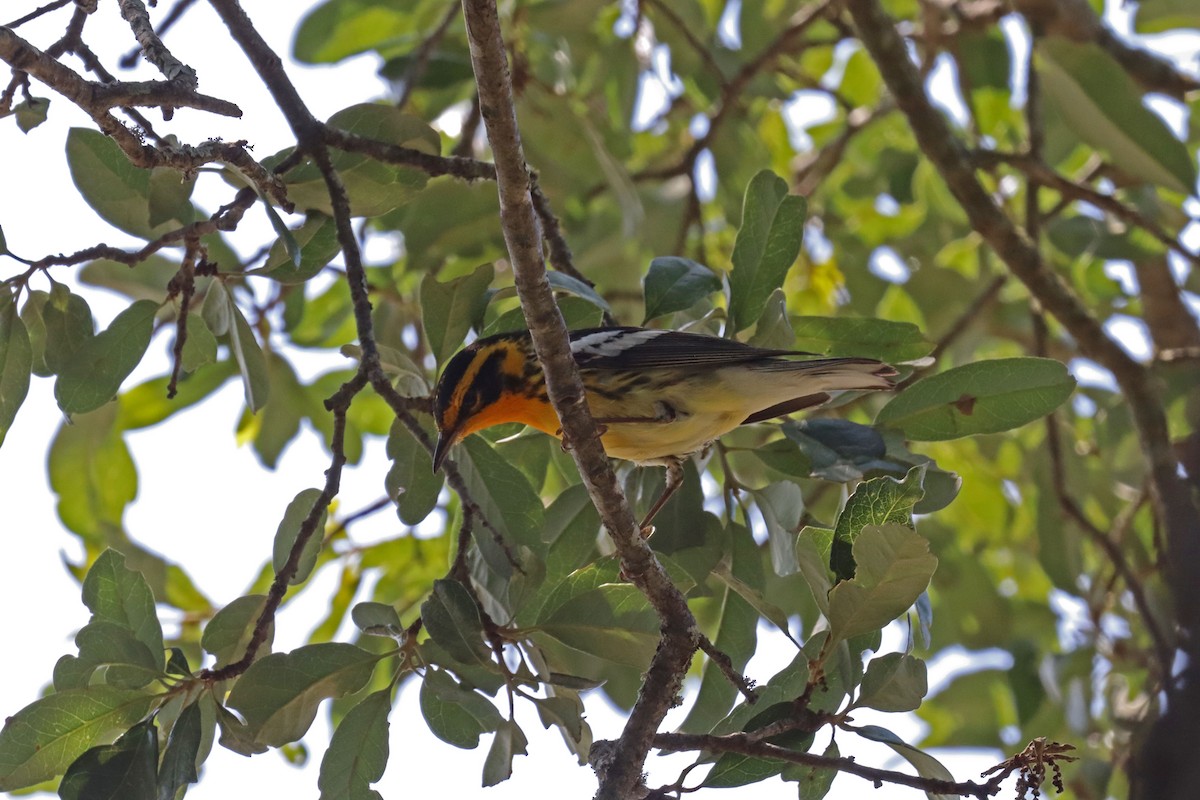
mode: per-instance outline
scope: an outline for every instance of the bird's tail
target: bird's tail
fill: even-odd
[[[794,374],[796,396],[763,409],[749,416],[743,424],[753,423],[782,416],[823,404],[831,399],[830,392],[878,390],[890,390],[896,385],[892,379],[897,373],[892,366],[874,359],[858,358],[827,358],[802,361],[771,360],[752,364],[753,369],[776,373],[785,372]]]

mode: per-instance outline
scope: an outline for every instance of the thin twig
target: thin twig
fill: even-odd
[[[656,735],[653,740],[653,747],[664,752],[705,751],[719,753],[732,753],[819,768],[832,769],[861,777],[873,782],[877,788],[886,783],[912,787],[936,794],[950,794],[986,800],[999,791],[1004,777],[999,776],[983,784],[970,781],[956,782],[923,777],[864,765],[851,758],[837,758],[792,750],[752,738],[745,734],[718,735],[669,733]]]

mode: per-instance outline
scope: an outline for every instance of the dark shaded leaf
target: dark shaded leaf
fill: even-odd
[[[645,313],[644,320],[648,321],[667,314],[688,309],[701,299],[720,290],[722,285],[720,277],[709,268],[685,258],[673,256],[653,258],[644,281]]]
[[[276,747],[300,739],[311,725],[321,701],[357,691],[367,682],[376,663],[383,657],[349,644],[323,643],[301,647],[288,653],[274,653],[255,661],[234,685],[228,697],[228,705],[242,714],[246,722],[247,733],[255,743]]]
[[[369,786],[382,777],[389,757],[388,718],[391,708],[391,687],[369,695],[348,712],[335,731],[321,763],[318,784],[321,800],[375,800],[381,796]]]
[[[108,402],[117,394],[123,381],[140,362],[150,342],[158,304],[148,300],[140,300],[119,314],[106,330],[84,342],[71,356],[62,367],[55,385],[55,396],[60,408],[68,414],[79,414],[94,410]]]

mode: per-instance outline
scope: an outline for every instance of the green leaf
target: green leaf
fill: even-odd
[[[916,770],[919,776],[926,778],[954,782],[953,774],[935,758],[906,743],[889,730],[878,726],[869,725],[853,728],[855,733],[867,739],[885,744],[911,764]],[[952,800],[958,795],[946,795],[928,792],[928,800]]]
[[[928,542],[914,531],[901,525],[888,524],[864,528],[853,545],[853,556],[857,565],[856,578],[838,583],[830,593],[829,623],[831,635],[837,639],[844,639],[879,630],[908,609],[926,589],[939,560],[929,552]]]
[[[486,292],[494,277],[494,270],[491,264],[482,264],[469,275],[445,282],[439,282],[432,273],[426,275],[421,282],[419,295],[422,312],[422,322],[431,351],[440,365],[458,350],[473,322],[486,302]]]
[[[155,317],[160,304],[147,300],[141,300],[134,303],[114,319],[108,328],[79,347],[62,368],[55,385],[55,396],[60,408],[68,414],[81,414],[98,408],[111,400],[118,392],[123,381],[140,362],[151,340]]]
[[[761,348],[789,350],[795,348],[795,334],[787,310],[786,294],[780,289],[775,289],[767,300],[763,312],[748,343]]]
[[[870,480],[859,485],[840,513],[836,522],[831,557],[831,566],[838,578],[847,579],[854,577],[854,562],[850,557],[851,547],[865,526],[895,523],[912,528],[912,508],[923,496],[922,482],[926,467],[912,467],[903,480],[898,481],[889,477]]]
[[[46,331],[43,315],[44,308],[49,301],[49,292],[26,289],[27,299],[20,312],[20,318],[25,327],[31,350],[31,373],[40,377],[47,377],[53,374],[45,364]],[[0,309],[10,296],[5,291],[0,297]]]
[[[23,133],[27,133],[44,122],[47,118],[50,99],[31,96],[13,108],[17,124]]]
[[[357,153],[335,151],[330,160],[342,178],[353,216],[379,216],[405,203],[423,189],[428,180],[427,174],[415,168],[393,166]],[[436,155],[440,152],[440,137],[429,125],[419,118],[386,104],[362,103],[338,111],[327,120],[330,126],[377,141]],[[332,214],[329,191],[320,169],[309,159],[285,175],[289,197],[298,209],[317,210],[327,214]],[[288,150],[264,161],[270,169],[289,154]]]
[[[230,362],[222,362],[188,376],[179,382],[177,395],[173,399],[166,396],[170,375],[164,375],[144,382],[122,392],[118,399],[117,428],[122,431],[135,430],[152,426],[205,399],[223,385],[235,373],[235,366]]]
[[[144,239],[154,239],[173,227],[193,221],[188,203],[188,214],[179,213],[178,208],[171,210],[175,215],[158,222],[152,221],[151,198],[151,170],[134,166],[113,140],[99,131],[82,128],[72,128],[67,135],[66,156],[72,178],[82,197],[102,219],[128,234]],[[183,184],[189,195],[191,184]],[[162,217],[161,213],[153,213],[153,217]]]
[[[299,433],[301,422],[306,416],[311,416],[312,402],[306,387],[302,385],[293,368],[281,354],[272,352],[264,354],[271,399],[270,411],[253,418],[247,413],[243,415],[238,432],[250,431],[253,438],[253,447],[262,464],[270,469],[274,470],[284,450]],[[353,459],[348,451],[348,458]]]
[[[874,428],[845,420],[829,418],[811,418],[785,421],[782,428],[788,441],[756,451],[760,459],[774,468],[789,474],[818,477],[826,480],[843,483],[859,480],[867,473],[873,471],[902,471],[903,467],[887,459],[887,443]],[[797,460],[796,448],[804,458]],[[790,443],[796,447],[786,447]]]
[[[181,355],[182,371],[189,374],[195,372],[199,367],[216,362],[217,357],[217,339],[208,328],[200,314],[190,313],[186,319],[186,339]]]
[[[150,300],[161,302],[167,293],[167,286],[179,269],[179,264],[157,254],[150,256],[133,267],[119,262],[103,259],[90,262],[79,273],[80,281],[85,284],[105,288],[123,294],[133,300]],[[200,277],[196,278],[197,292],[205,292],[212,279]]]
[[[690,308],[701,299],[720,290],[722,285],[720,277],[707,267],[688,259],[674,256],[653,258],[644,281],[645,321]]]
[[[565,273],[554,271],[548,271],[546,275],[548,283],[555,290],[569,293],[585,300],[604,311],[611,311],[611,307],[605,299],[586,283]]]
[[[795,781],[798,785],[799,800],[822,800],[828,793],[839,771],[831,767],[809,767],[789,766],[784,769],[783,777],[785,781]],[[822,754],[826,758],[835,759],[840,758],[840,752],[835,740],[831,741]]]
[[[109,738],[119,731],[123,731],[146,715],[159,699],[143,692],[100,685],[57,693],[41,698],[8,718],[0,732],[0,791],[10,791],[34,785],[60,774],[80,755],[95,743]]]
[[[357,691],[366,684],[376,663],[387,654],[373,654],[353,645],[339,643],[322,643],[302,647],[287,653],[273,653],[255,661],[234,685],[228,697],[228,707],[238,710],[246,721],[247,732],[255,743],[275,747],[300,739],[311,725],[321,701]]]
[[[887,712],[900,712],[917,710],[928,691],[927,671],[925,662],[919,658],[907,654],[890,653],[871,660],[863,677],[859,696],[855,706],[871,708]]]
[[[384,481],[386,492],[395,502],[399,519],[407,525],[416,525],[426,518],[434,508],[444,483],[444,475],[441,471],[433,472],[430,453],[398,420],[392,426],[386,445],[386,454],[392,462]]]
[[[1194,194],[1197,174],[1195,162],[1186,145],[1174,136],[1161,117],[1145,107],[1140,89],[1126,71],[1095,43],[1081,44],[1057,37],[1043,37],[1037,41],[1038,63],[1047,99],[1054,104],[1065,123],[1083,141],[1107,153],[1115,165],[1131,176],[1158,184],[1185,195]]]
[[[713,768],[704,779],[702,786],[709,788],[733,788],[759,782],[778,774],[783,770],[785,762],[733,753],[724,753],[717,761]]]
[[[202,649],[216,657],[214,668],[220,668],[239,659],[243,654],[250,639],[255,625],[262,612],[267,598],[259,593],[236,598],[217,612],[205,626],[201,638]],[[266,636],[259,654],[269,652],[273,638],[274,622],[268,626]]]
[[[0,444],[1,446],[28,391],[32,366],[32,349],[27,329],[17,311],[14,297],[7,288],[0,287]]]
[[[419,29],[420,15],[413,12],[420,9],[399,9],[385,0],[328,0],[310,11],[301,22],[295,34],[292,54],[297,61],[308,63],[332,63],[387,43],[406,34],[415,34]]]
[[[495,786],[511,777],[513,759],[518,755],[527,755],[528,740],[520,727],[513,721],[505,720],[496,732],[484,763],[482,785],[486,787]]]
[[[77,352],[94,337],[94,323],[90,308],[84,298],[71,292],[62,284],[55,283],[42,310],[42,318],[45,329],[44,358],[47,369],[52,373],[59,373],[71,362]]]
[[[978,362],[951,369],[918,381],[888,403],[878,415],[875,423],[901,429],[907,438],[922,441],[941,441],[969,435],[1000,432],[1021,426],[1051,413],[1070,396],[1075,386],[1075,381],[1061,362],[1040,358],[1012,358]]]
[[[351,619],[364,634],[397,638],[403,636],[405,629],[394,606],[384,603],[369,601],[355,604],[351,611]]]
[[[783,481],[770,484],[766,487],[753,493],[766,524],[772,567],[778,576],[787,576],[796,572],[798,568],[794,542],[804,513],[804,502],[800,487],[791,482]]]
[[[571,743],[572,750],[578,744],[591,737],[590,730],[584,720],[585,708],[577,692],[598,687],[596,682],[574,677],[551,673],[549,682],[559,688],[562,693],[543,698],[534,698],[540,720],[545,728],[558,727],[560,731]],[[568,686],[572,683],[576,684],[573,690]]]
[[[316,504],[321,502],[323,493],[317,489],[308,489],[300,491],[289,504],[275,534],[273,550],[273,565],[276,575],[280,573],[286,565],[306,519],[310,516]],[[325,526],[328,515],[328,507],[321,508],[316,523],[304,545],[294,574],[289,578],[289,585],[297,585],[307,580],[315,565],[323,544]]]
[[[758,320],[772,291],[781,286],[788,271],[798,256],[803,238],[807,202],[805,198],[788,194],[787,183],[768,169],[756,174],[747,187],[744,201],[742,221],[731,257],[733,268],[729,275],[730,290],[729,327],[734,332],[747,328]]]
[[[51,444],[48,466],[51,487],[58,496],[57,512],[64,525],[77,534],[100,544],[109,533],[120,528],[124,510],[137,494],[138,480],[135,464],[116,425],[117,405],[111,404],[91,413],[76,416],[70,423],[63,422]]]
[[[196,213],[190,201],[195,182],[195,175],[186,175],[175,169],[164,167],[156,167],[151,170],[148,186],[148,220],[151,228],[171,222],[182,223],[190,223],[194,221]]]
[[[1180,28],[1200,29],[1200,11],[1191,0],[1143,0],[1136,6],[1135,31],[1140,34],[1168,33]]]
[[[224,292],[228,305],[228,313],[232,323],[227,329],[229,347],[242,378],[246,403],[251,412],[257,413],[267,402],[269,397],[270,381],[266,359],[248,323],[226,288],[218,282],[214,282],[213,291]]]
[[[898,363],[918,359],[930,353],[934,345],[925,339],[918,328],[913,324],[883,320],[846,317],[823,317],[805,316],[792,319],[795,338],[794,348],[824,356],[844,356],[869,357],[892,363]]]
[[[172,727],[162,758],[158,773],[158,785],[157,800],[174,800],[180,789],[198,781],[197,762],[203,736],[201,705],[197,701],[184,708]]]
[[[54,670],[54,683],[56,690],[82,689],[94,682],[125,688],[140,689],[163,675],[162,655],[153,652],[127,628],[110,621],[94,619],[76,634],[75,641],[79,649],[79,657],[63,656],[56,664]],[[104,669],[101,681],[94,679],[93,675],[100,668]]]
[[[142,573],[125,568],[126,557],[116,550],[108,549],[97,558],[83,582],[82,594],[83,602],[93,612],[93,621],[111,622],[132,632],[154,657],[159,671],[165,658],[162,631],[157,615],[154,596]]]
[[[59,796],[64,800],[96,800],[100,798],[119,797],[125,800],[157,800],[158,734],[153,720],[148,720],[133,727],[119,738],[114,744],[92,748],[84,753],[67,768],[59,787]]]
[[[828,617],[828,596],[833,584],[829,563],[834,531],[829,529],[807,526],[797,535],[796,550],[799,569],[813,596],[814,601],[821,612]]]
[[[568,646],[616,663],[644,669],[658,644],[659,625],[657,617],[640,592],[633,586],[619,581],[619,566],[613,558],[605,558],[573,573],[558,584],[548,597],[539,611],[536,626],[539,635],[546,635]]]
[[[459,684],[444,671],[431,667],[426,672],[420,691],[420,705],[423,716],[435,736],[448,743],[464,749],[472,749],[478,746],[480,734],[497,730],[505,723],[500,713],[486,697]]]
[[[261,268],[251,270],[246,274],[260,274],[284,284],[302,284],[319,273],[340,251],[335,221],[330,216],[317,212],[310,212],[302,226],[293,231],[287,229],[287,236],[282,233],[271,248],[265,263]]]
[[[279,238],[276,242],[282,244],[287,259],[294,269],[299,268],[301,261],[301,253],[300,246],[296,238],[286,224],[268,201],[264,199],[264,205],[269,222]]]
[[[449,655],[465,664],[491,665],[491,652],[484,639],[483,625],[475,602],[466,588],[456,580],[442,579],[434,582],[432,594],[421,607],[421,614],[424,626],[433,640],[443,647]]]
[[[318,784],[321,800],[379,800],[380,794],[369,787],[383,776],[389,755],[388,718],[391,708],[391,687],[369,695],[348,712],[336,729],[321,763]]]
[[[470,493],[488,523],[494,527],[510,550],[522,546],[538,556],[545,552],[545,544],[540,537],[545,516],[541,501],[523,474],[505,459],[482,437],[474,436],[464,441],[457,449],[457,464]],[[475,540],[491,568],[505,575],[512,569],[507,556],[501,552],[491,533],[479,520],[475,523]],[[512,552],[519,560],[521,552]]]
[[[713,640],[714,645],[723,653],[730,657],[734,669],[742,670],[753,654],[757,641],[756,630],[759,612],[732,588],[727,587],[722,598],[717,633]],[[696,695],[696,700],[679,729],[683,732],[706,732],[728,712],[736,697],[736,691],[717,664],[711,659],[706,659],[701,683]]]

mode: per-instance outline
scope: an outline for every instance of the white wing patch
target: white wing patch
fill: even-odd
[[[596,332],[580,338],[570,343],[573,355],[609,358],[647,342],[670,331],[657,329],[646,329],[631,331],[618,329]]]

